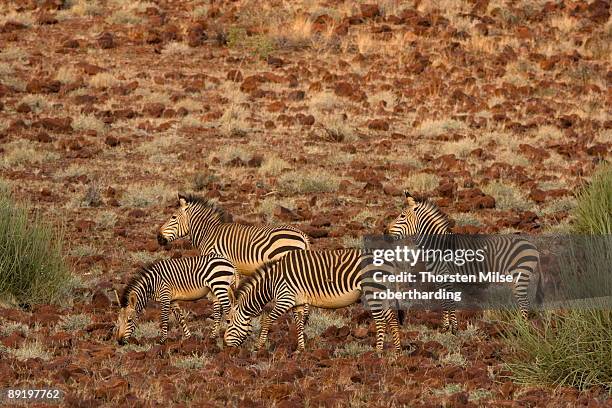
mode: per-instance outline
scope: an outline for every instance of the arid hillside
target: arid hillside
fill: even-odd
[[[358,1],[219,1],[17,0],[0,4],[0,178],[19,200],[64,233],[63,252],[75,277],[71,295],[57,304],[21,308],[7,300],[0,309],[0,387],[61,388],[66,406],[166,406],[171,405],[263,407],[334,406],[450,406],[611,406],[601,388],[580,392],[572,388],[520,384],[510,381],[504,359],[512,353],[502,341],[494,313],[462,313],[459,336],[440,333],[440,313],[412,311],[402,329],[403,356],[376,355],[373,319],[359,306],[328,312],[315,312],[308,327],[307,352],[295,356],[296,333],[288,316],[271,329],[268,351],[251,352],[252,343],[239,350],[223,349],[221,340],[209,340],[211,302],[185,303],[194,337],[183,342],[174,323],[167,344],[158,346],[159,308],[149,307],[133,340],[122,348],[111,339],[118,308],[115,297],[138,266],[162,257],[195,255],[187,239],[160,248],[155,233],[177,205],[177,191],[192,192],[215,200],[237,221],[256,224],[291,223],[311,236],[314,249],[358,247],[364,234],[380,234],[403,207],[403,189],[436,202],[453,220],[455,233],[565,232],[569,229],[576,190],[589,181],[597,165],[609,160],[612,147],[612,90],[610,2],[518,0]]]

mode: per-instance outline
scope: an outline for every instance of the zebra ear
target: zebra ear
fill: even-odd
[[[128,297],[128,304],[130,307],[135,308],[137,301],[137,295],[135,292],[131,292]]]
[[[404,194],[406,199],[406,204],[411,207],[415,207],[416,206],[416,202],[414,198],[409,192],[408,190],[404,190]]]
[[[187,197],[185,193],[179,192],[178,195],[179,204],[181,208],[186,208],[187,206]]]

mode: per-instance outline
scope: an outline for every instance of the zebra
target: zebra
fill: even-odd
[[[426,263],[427,270],[437,274],[460,273],[477,273],[484,270],[495,271],[505,274],[512,274],[513,292],[523,318],[527,320],[530,307],[528,296],[528,287],[531,280],[536,273],[540,265],[540,254],[535,245],[521,237],[503,236],[479,237],[469,238],[459,235],[453,235],[452,241],[455,248],[486,248],[483,255],[483,262],[469,262],[459,267],[452,262],[436,262],[429,259]],[[435,204],[427,200],[416,200],[408,191],[404,191],[407,206],[387,228],[387,233],[396,237],[403,237],[414,236],[418,248],[425,249],[440,249],[450,241],[444,238],[451,234],[449,218]],[[449,301],[443,301],[443,330],[449,330],[453,333],[457,333],[457,321],[455,310],[450,306]],[[541,279],[538,278],[536,299],[542,298]]]
[[[252,226],[229,222],[224,211],[208,201],[198,196],[178,193],[179,207],[169,220],[160,227],[157,237],[160,245],[164,245],[176,239],[190,235],[193,246],[198,248],[201,254],[216,253],[224,256],[234,263],[239,274],[249,276],[260,266],[266,262],[280,258],[290,251],[310,249],[310,242],[308,236],[298,229],[288,225],[270,226]]]
[[[280,259],[263,265],[251,276],[243,281],[236,292],[236,301],[229,314],[229,323],[224,335],[224,341],[227,346],[239,347],[252,330],[251,319],[261,314],[265,305],[273,300],[274,308],[262,317],[261,331],[255,349],[264,348],[271,323],[290,309],[295,312],[298,338],[297,352],[305,350],[303,308],[310,306],[333,309],[345,307],[357,302],[363,294],[375,320],[377,329],[376,348],[379,353],[383,350],[384,338],[387,326],[389,327],[397,354],[401,351],[398,317],[401,325],[404,316],[401,310],[396,313],[385,300],[375,294],[388,289],[374,274],[379,272],[385,275],[393,274],[395,270],[393,265],[384,262],[381,266],[374,266],[372,255],[361,250],[353,249],[320,251],[292,251]]]
[[[165,342],[167,338],[169,314],[171,308],[176,320],[180,323],[185,337],[189,338],[191,334],[186,324],[184,314],[177,301],[181,300],[194,301],[209,295],[213,300],[213,312],[214,324],[210,338],[216,338],[219,334],[219,327],[223,313],[227,314],[230,310],[232,293],[230,286],[234,282],[236,271],[234,266],[228,259],[216,254],[211,254],[204,256],[199,256],[174,259],[164,259],[143,267],[136,273],[126,286],[120,299],[120,310],[116,327],[116,340],[121,346],[131,337],[136,325],[136,320],[142,313],[148,301],[152,299],[161,303],[161,343]]]

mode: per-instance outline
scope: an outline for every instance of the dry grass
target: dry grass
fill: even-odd
[[[108,126],[103,122],[99,119],[92,115],[78,115],[73,118],[72,126],[74,130],[79,131],[83,131],[92,130],[96,131],[98,135],[102,135],[107,132]]]
[[[108,88],[120,85],[122,81],[116,78],[114,74],[106,72],[102,72],[92,76],[89,80],[89,85],[94,88]]]
[[[222,133],[227,136],[246,136],[250,128],[248,122],[247,123],[248,111],[243,106],[236,104],[232,104],[227,107],[219,121],[219,127]]]
[[[417,192],[426,192],[431,191],[438,187],[440,179],[440,177],[434,174],[426,173],[417,173],[408,177],[403,184],[407,190]]]
[[[9,143],[5,145],[5,152],[0,159],[0,166],[6,169],[13,168],[23,168],[32,165],[38,165],[51,160],[57,159],[59,156],[56,152],[45,151],[36,148],[28,141],[21,139]]]
[[[281,175],[278,180],[278,185],[282,192],[292,194],[297,194],[320,193],[337,191],[340,182],[339,178],[331,174],[320,169],[317,169],[310,171],[303,170],[299,171],[292,171]]]
[[[416,131],[424,137],[430,138],[439,136],[444,134],[449,133],[459,132],[466,129],[466,125],[462,122],[452,119],[432,120],[426,119],[417,127]]]
[[[511,183],[499,181],[493,181],[482,188],[483,192],[495,198],[496,204],[496,208],[502,210],[531,211],[535,210],[535,205],[520,188]]]
[[[271,176],[275,176],[280,175],[282,171],[286,169],[290,169],[291,167],[290,163],[277,156],[267,156],[258,170],[260,174]]]

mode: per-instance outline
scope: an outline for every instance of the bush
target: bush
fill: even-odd
[[[514,315],[511,319],[506,315],[504,336],[509,345],[517,352],[507,363],[516,382],[533,384],[546,383],[563,386],[572,386],[582,390],[598,386],[602,387],[612,395],[612,348],[610,344],[612,337],[612,313],[611,309],[591,307],[586,307],[557,311],[545,311],[542,317],[542,328],[538,329]],[[578,203],[573,213],[575,220],[572,233],[608,234],[612,233],[612,166],[605,165],[596,174],[590,184],[578,194]],[[606,261],[610,240],[605,237],[582,237],[581,242],[588,238],[586,247],[582,248],[583,254],[578,253],[576,259],[590,259],[590,272],[595,272],[594,276],[602,275],[600,261]],[[579,266],[563,259],[563,264]],[[609,260],[606,269],[609,283]],[[576,282],[563,282],[572,287]],[[570,237],[571,242],[576,241],[577,237]]]
[[[66,293],[72,281],[71,276],[62,256],[62,236],[47,224],[42,222],[39,216],[29,217],[26,208],[16,205],[7,187],[0,183],[0,249],[0,298],[26,305],[41,303],[53,303],[59,301]]]
[[[612,336],[612,314],[611,310],[579,309],[555,312],[547,310],[542,319],[542,329],[535,329],[532,324],[513,314],[513,318],[508,321],[504,339],[518,352],[508,363],[516,382],[528,384],[537,384],[546,383],[563,386],[572,386],[582,390],[601,385],[610,393],[612,389],[612,349],[610,343]]]
[[[577,195],[577,205],[574,213],[575,219],[575,223],[574,227],[576,232],[594,234],[612,234],[612,165],[608,164],[603,166],[596,172],[590,184]]]

